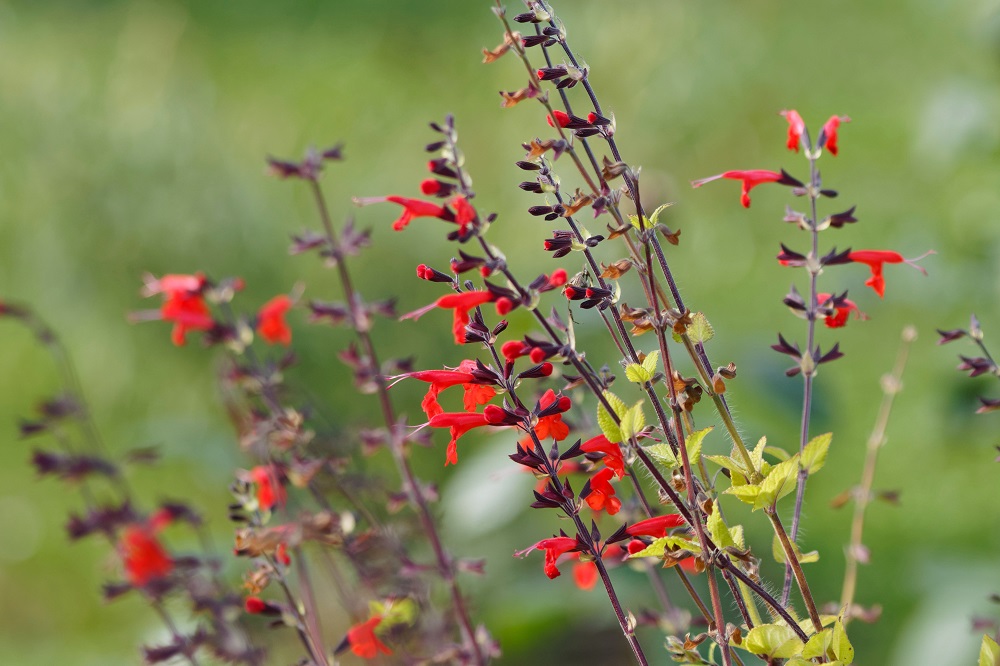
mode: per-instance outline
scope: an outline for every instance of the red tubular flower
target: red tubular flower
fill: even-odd
[[[469,311],[473,308],[494,300],[494,295],[488,291],[469,291],[445,295],[433,303],[418,310],[403,315],[400,319],[417,319],[421,316],[435,307],[454,310],[453,329],[454,338],[457,344],[465,344],[465,328],[470,320]]]
[[[211,330],[214,326],[214,321],[211,316],[209,310],[200,293],[184,291],[167,292],[167,297],[160,309],[161,318],[174,324],[171,339],[176,346],[183,346],[186,342],[186,335],[189,330]]]
[[[587,453],[595,453],[599,452],[604,454],[602,461],[607,468],[611,469],[618,478],[623,478],[625,474],[624,465],[624,459],[619,445],[611,442],[603,435],[599,435],[585,442],[581,445],[581,449]]]
[[[599,577],[599,573],[595,562],[590,561],[576,563],[573,567],[573,576],[576,586],[580,589],[585,591],[594,588]]]
[[[275,550],[275,559],[284,566],[290,566],[291,562],[291,558],[288,552],[287,546],[285,542],[280,542]]]
[[[549,276],[547,288],[552,289],[565,285],[568,279],[567,272],[562,268],[556,270]]]
[[[598,471],[590,480],[590,493],[586,496],[585,500],[592,510],[597,511],[605,510],[610,515],[615,515],[620,509],[622,502],[616,495],[613,487],[609,482],[614,473],[611,468],[605,467]]]
[[[805,125],[803,120],[799,113],[795,110],[784,110],[779,113],[785,117],[789,124],[787,144],[788,149],[798,152],[802,135],[805,130]]]
[[[143,587],[152,581],[170,575],[175,564],[155,535],[160,525],[139,524],[135,523],[123,528],[118,544],[118,550],[123,562],[127,579],[133,587]]]
[[[569,427],[561,420],[561,413],[567,411],[571,406],[571,402],[568,397],[562,396],[559,400],[559,412],[539,417],[534,429],[535,434],[540,442],[550,437],[556,441],[561,441],[569,435]],[[554,404],[557,399],[553,389],[548,389],[543,395],[539,402],[542,412]],[[520,444],[526,451],[534,448],[534,440],[529,436],[521,440]]]
[[[661,538],[667,535],[667,531],[685,524],[683,518],[678,514],[666,514],[637,522],[626,528],[626,533],[633,537],[642,536],[648,536],[656,538]]]
[[[884,298],[885,283],[883,275],[883,264],[888,263],[905,263],[915,268],[925,275],[927,270],[915,263],[934,251],[932,251],[914,259],[906,259],[896,252],[885,250],[860,250],[851,252],[847,255],[851,261],[866,264],[871,270],[871,277],[865,282],[865,286],[870,286],[880,297]]]
[[[258,614],[263,612],[267,608],[267,604],[259,597],[251,596],[246,598],[244,606],[247,613],[252,614]]]
[[[191,293],[200,292],[206,284],[205,276],[199,272],[193,275],[179,274],[169,274],[156,278],[150,274],[144,275],[144,286],[142,290],[142,296],[147,297],[162,293],[169,294],[179,292],[187,292]]]
[[[527,550],[545,550],[545,555],[544,570],[547,577],[553,579],[561,575],[556,565],[557,560],[560,556],[577,548],[577,543],[576,539],[568,537],[554,537],[542,540]]]
[[[475,208],[468,202],[464,196],[459,195],[451,199],[450,203],[454,210],[454,222],[459,225],[460,234],[464,235],[467,231],[468,225],[476,219],[477,214]]]
[[[458,459],[457,448],[457,440],[471,429],[491,424],[483,414],[460,412],[443,412],[431,418],[428,425],[435,428],[450,428],[451,439],[446,452],[446,466],[450,464],[457,464]]]
[[[270,344],[281,344],[286,346],[291,343],[292,332],[285,319],[285,315],[292,306],[292,299],[288,296],[283,294],[273,298],[263,305],[258,312],[256,329],[263,339]]]
[[[283,506],[287,500],[287,495],[274,465],[255,466],[250,472],[250,477],[257,486],[256,493],[259,507],[263,510],[269,510],[278,505]]]
[[[845,326],[852,311],[857,319],[865,319],[866,317],[858,308],[854,302],[845,298],[842,306],[835,306],[835,315],[824,317],[824,324],[829,328],[839,328]],[[829,294],[820,292],[817,296],[817,303],[822,304],[833,297]]]
[[[501,352],[507,362],[512,363],[519,357],[529,354],[532,348],[525,342],[518,340],[511,340],[502,344]]]
[[[492,386],[475,383],[476,379],[470,371],[476,367],[475,361],[465,360],[459,366],[457,370],[430,370],[413,372],[400,375],[394,379],[411,378],[430,383],[430,387],[421,404],[422,408],[429,419],[445,411],[437,401],[439,393],[446,388],[462,384],[465,391],[463,405],[467,412],[474,412],[478,404],[485,404],[495,396],[495,390]]]
[[[849,116],[835,116],[830,117],[824,125],[821,131],[818,143],[820,149],[824,147],[835,157],[838,153],[838,133],[839,125],[843,122],[850,122]]]
[[[360,657],[370,659],[377,657],[379,653],[392,654],[392,650],[378,639],[374,632],[382,620],[381,616],[377,615],[364,622],[353,626],[347,632],[347,641],[350,646],[351,652]]]
[[[424,179],[420,184],[420,189],[423,194],[428,196],[436,194],[442,190],[442,182],[433,178]]]
[[[749,192],[756,186],[764,183],[781,181],[784,177],[783,173],[764,170],[737,170],[726,172],[703,179],[692,181],[692,187],[697,188],[709,182],[720,179],[730,179],[742,181],[741,203],[745,208],[749,208],[751,203]]]
[[[422,217],[430,217],[450,221],[454,221],[454,216],[449,209],[436,203],[393,195],[385,197],[367,198],[357,198],[353,201],[358,205],[363,206],[375,203],[391,202],[402,206],[404,210],[400,217],[393,223],[392,228],[397,231],[401,231],[414,219]]]
[[[566,112],[559,110],[554,110],[552,115],[546,115],[546,121],[550,127],[555,127],[557,122],[559,127],[565,128],[570,122],[570,117]],[[555,124],[553,121],[553,114],[555,118]]]

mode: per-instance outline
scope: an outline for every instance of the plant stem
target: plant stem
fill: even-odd
[[[909,326],[903,329],[902,339],[891,374],[883,376],[882,383],[883,396],[874,427],[867,441],[866,457],[860,486],[855,489],[855,503],[852,521],[850,543],[846,552],[846,566],[840,605],[843,610],[843,624],[847,625],[851,618],[851,606],[853,602],[856,588],[858,565],[858,552],[862,545],[862,540],[866,510],[871,500],[871,494],[879,451],[886,441],[885,433],[896,394],[902,389],[902,378],[911,345],[916,340],[916,330]]]
[[[817,633],[822,630],[822,623],[810,589],[793,546],[773,506],[765,509],[780,542],[785,556],[793,572],[811,620]]]

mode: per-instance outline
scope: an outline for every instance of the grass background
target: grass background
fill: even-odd
[[[933,247],[926,278],[905,267],[889,266],[884,302],[864,287],[864,266],[828,270],[822,284],[849,292],[872,319],[820,337],[825,347],[839,339],[848,359],[822,369],[814,432],[835,432],[829,465],[809,486],[804,546],[823,555],[809,570],[819,600],[838,598],[849,513],[828,509],[828,500],[856,481],[879,396],[878,379],[890,367],[902,325],[913,322],[920,333],[879,468],[877,487],[901,491],[901,506],[873,505],[866,536],[873,563],[861,571],[858,601],[884,605],[880,623],[851,629],[861,664],[969,664],[979,643],[969,624],[973,614],[997,615],[985,597],[1000,588],[995,416],[974,416],[975,395],[991,391],[988,380],[968,381],[952,370],[956,348],[938,349],[932,329],[963,326],[975,310],[990,333],[997,329],[1000,106],[1000,16],[994,3],[981,0],[711,3],[647,0],[619,5],[580,0],[558,4],[573,46],[589,65],[604,108],[615,112],[622,154],[642,171],[647,203],[676,202],[666,222],[683,230],[682,244],[668,253],[688,303],[706,313],[719,333],[710,348],[713,360],[740,367],[730,396],[745,434],[791,449],[796,445],[801,383],[783,378],[784,359],[766,349],[778,331],[801,338],[805,327],[779,304],[793,275],[773,261],[780,241],[804,248],[806,237],[781,221],[787,190],[760,187],[749,212],[739,207],[737,185],[726,181],[692,192],[687,181],[734,168],[784,168],[803,174],[805,161],[784,150],[783,108],[797,108],[814,131],[829,114],[848,114],[839,158],[822,160],[824,182],[842,193],[828,213],[857,204],[860,224],[823,236],[840,247],[891,248],[911,257]],[[137,295],[140,274],[201,271],[247,278],[246,308],[302,282],[308,297],[335,298],[331,277],[311,261],[286,256],[287,235],[316,223],[306,190],[265,176],[264,155],[296,156],[308,145],[346,141],[347,163],[332,168],[325,185],[338,211],[374,228],[375,249],[354,265],[367,295],[399,297],[401,312],[423,305],[438,294],[411,274],[417,262],[444,265],[451,252],[438,225],[420,222],[401,235],[388,231],[395,209],[350,209],[350,196],[417,193],[430,121],[455,113],[481,208],[501,214],[490,236],[526,276],[554,266],[538,249],[550,227],[523,212],[538,200],[516,189],[521,142],[548,131],[536,105],[501,110],[497,93],[524,85],[524,72],[512,58],[484,67],[478,49],[501,41],[489,2],[220,2],[46,0],[0,3],[0,298],[28,300],[66,337],[105,438],[117,449],[159,444],[166,463],[133,479],[149,499],[184,496],[205,509],[222,544],[228,543],[226,487],[240,460],[215,387],[211,350],[171,347],[164,325],[128,326],[124,313],[144,307]],[[106,607],[98,600],[99,585],[117,569],[101,544],[68,545],[61,524],[76,500],[53,482],[36,483],[27,462],[30,447],[16,439],[16,420],[57,386],[50,364],[21,329],[0,325],[0,422],[9,434],[0,454],[0,654],[17,664],[136,664],[136,643],[159,636],[153,616],[132,598]],[[614,663],[623,646],[605,599],[542,576],[540,562],[508,557],[558,528],[549,515],[522,512],[529,483],[502,467],[506,446],[499,440],[463,448],[462,465],[442,478],[444,523],[457,552],[488,557],[488,578],[470,583],[476,608],[504,645],[504,663]],[[336,355],[344,335],[306,325],[301,312],[293,321],[302,364],[291,380],[309,384],[339,426],[355,426],[371,402],[353,396]],[[378,341],[429,366],[456,361],[455,350],[440,345],[440,324],[381,326]],[[594,327],[583,325],[593,361],[615,363]],[[622,572],[626,603],[639,606],[643,586]],[[438,474],[440,450],[417,452],[426,474]],[[750,530],[758,553],[768,553],[767,533]],[[650,635],[647,651],[665,663]]]

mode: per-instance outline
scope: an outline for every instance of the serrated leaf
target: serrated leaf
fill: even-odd
[[[692,314],[691,323],[687,328],[687,333],[691,340],[696,343],[703,343],[711,340],[714,336],[714,330],[708,320],[702,312]]]
[[[601,403],[598,407],[597,418],[598,424],[606,438],[612,443],[616,443],[624,441],[619,426]],[[627,410],[625,403],[609,391],[604,391],[603,395],[618,417],[619,421]]]
[[[656,461],[668,469],[672,470],[681,466],[681,463],[673,453],[668,444],[663,443],[644,447],[643,450]]]
[[[654,227],[658,222],[658,218],[661,212],[666,209],[674,205],[674,202],[670,202],[661,205],[653,212],[649,219]]]
[[[807,553],[802,553],[798,545],[792,542],[793,549],[800,564],[812,563],[818,561],[820,558],[818,551],[811,551]],[[772,554],[776,562],[783,565],[786,561],[785,554],[779,538],[775,535],[772,540]]]
[[[631,382],[639,384],[644,384],[652,378],[652,374],[644,366],[637,363],[632,363],[625,367],[626,378]]]
[[[996,666],[1000,665],[1000,645],[992,638],[988,635],[984,634],[979,656],[979,666]]]
[[[737,546],[730,531],[725,524],[717,507],[707,516],[706,525],[710,537],[719,548],[723,548],[729,546]]]
[[[703,441],[706,435],[714,429],[714,425],[710,427],[696,431],[689,434],[685,441],[689,459],[690,465],[696,465],[700,458]]]
[[[832,433],[826,433],[813,438],[804,448],[801,457],[801,464],[804,469],[808,470],[808,474],[812,475],[824,466],[831,441],[832,441]]]
[[[760,486],[753,484],[746,484],[738,486],[731,486],[724,491],[724,494],[730,494],[735,496],[743,502],[755,507],[760,491]]]
[[[643,368],[649,373],[651,377],[657,373],[658,366],[659,351],[655,350],[647,354],[642,363]]]
[[[832,637],[832,629],[826,628],[820,632],[812,636],[805,645],[801,654],[802,657],[808,659],[825,656]]]
[[[832,629],[831,643],[830,647],[835,657],[839,660],[846,664],[851,664],[854,659],[854,649],[847,636],[846,631],[840,618],[838,617]]]
[[[764,474],[763,468],[764,464],[763,454],[767,446],[767,437],[761,437],[753,450],[749,452],[756,471]]]
[[[700,546],[691,540],[681,536],[665,536],[654,541],[642,550],[629,556],[629,558],[662,557],[669,550],[687,550],[693,553],[697,554],[701,552]]]
[[[645,427],[645,417],[642,408],[643,401],[641,399],[622,416],[619,428],[621,433],[622,441],[630,440],[633,437]]]
[[[763,655],[771,659],[782,658],[786,659],[799,655],[804,645],[792,629],[784,625],[770,624],[763,624],[755,627],[748,632],[743,642],[743,647],[754,654]]]
[[[754,503],[754,509],[761,509],[773,505],[796,488],[798,476],[798,454],[791,458],[773,467],[760,485],[760,491]]]

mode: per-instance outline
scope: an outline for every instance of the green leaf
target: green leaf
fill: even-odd
[[[1000,645],[992,638],[988,635],[984,635],[979,656],[979,666],[1000,666]]]
[[[800,564],[812,563],[818,561],[820,558],[818,551],[811,551],[807,553],[802,553],[798,545],[793,542],[792,545],[795,553]],[[783,565],[786,561],[785,554],[779,538],[775,535],[772,540],[772,553],[776,562]]]
[[[655,226],[658,222],[658,218],[661,212],[666,209],[674,205],[674,202],[670,202],[661,205],[654,211],[650,217],[650,221]]]
[[[794,490],[797,484],[798,472],[798,454],[791,458],[773,467],[760,485],[760,492],[754,504],[754,509],[759,509],[774,505],[779,500]]]
[[[804,447],[801,458],[801,465],[811,475],[818,471],[822,468],[826,460],[829,447],[832,440],[832,433],[827,433],[814,438]]]
[[[645,427],[645,417],[642,408],[643,401],[641,400],[627,410],[621,418],[620,427],[619,425],[622,441],[630,440],[633,437]]]
[[[696,343],[703,343],[711,340],[714,335],[714,330],[709,322],[703,313],[698,312],[693,314],[691,318],[692,322],[687,328],[687,332],[692,341]]]
[[[649,373],[651,377],[656,374],[658,367],[658,363],[659,351],[655,350],[647,354],[642,363],[643,368]]]
[[[670,470],[676,469],[681,466],[681,462],[673,453],[669,445],[664,443],[643,447],[643,451],[650,455],[654,460]]]
[[[701,549],[699,545],[691,540],[681,536],[665,536],[654,541],[644,549],[636,553],[629,556],[630,558],[657,557],[663,557],[664,553],[668,551],[681,550],[686,550],[696,554],[700,553]]]
[[[631,382],[639,384],[644,384],[652,379],[652,374],[644,366],[637,363],[632,363],[626,366],[625,371],[627,379]]]
[[[832,636],[832,629],[826,628],[811,637],[805,645],[801,654],[802,657],[808,659],[825,656]]]
[[[624,441],[619,426],[601,403],[598,407],[597,418],[598,424],[606,438],[612,443],[616,443]],[[625,403],[615,395],[609,391],[604,391],[603,395],[606,400],[611,406],[620,421],[627,409]]]
[[[854,649],[847,636],[846,631],[840,618],[838,617],[832,629],[831,645],[830,646],[836,658],[846,664],[851,664],[854,659]]]
[[[710,537],[719,548],[723,548],[729,546],[737,546],[730,531],[725,524],[717,507],[711,513],[706,520],[706,524]]]
[[[732,486],[726,489],[723,493],[733,495],[745,503],[749,504],[756,509],[757,500],[760,493],[760,486],[753,484],[744,484],[746,485]]]
[[[769,446],[765,446],[764,452],[769,454],[780,461],[784,461],[789,459],[790,455],[787,451],[778,447]]]
[[[802,651],[804,644],[796,635],[792,629],[784,625],[770,624],[763,624],[755,627],[749,631],[743,642],[743,647],[754,654],[763,655],[770,659],[795,657]]]
[[[706,435],[713,430],[714,425],[707,428],[692,432],[685,440],[689,459],[691,465],[696,465],[700,457],[702,447],[702,443]]]

